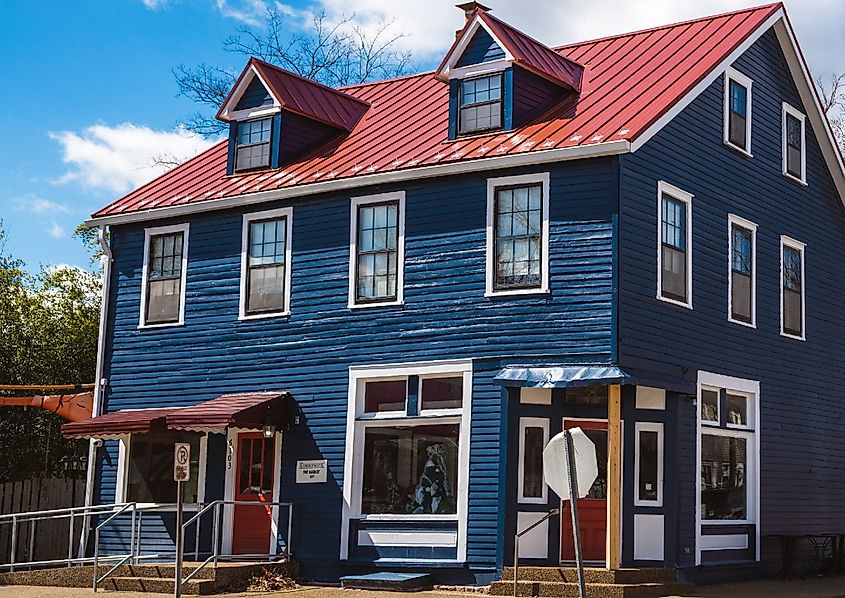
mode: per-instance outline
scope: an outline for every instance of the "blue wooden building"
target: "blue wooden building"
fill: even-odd
[[[333,90],[254,59],[248,63],[218,115],[231,128],[229,138],[93,215],[88,224],[108,229],[108,260],[95,418],[65,427],[67,435],[95,438],[89,501],[167,505],[176,497],[169,463],[175,438],[195,446],[187,502],[252,501],[271,505],[257,509],[230,505],[221,510],[223,552],[273,554],[289,545],[306,578],[334,581],[344,574],[378,570],[419,570],[451,583],[488,583],[513,562],[513,536],[561,504],[543,482],[541,450],[563,428],[581,427],[597,445],[601,474],[581,505],[585,557],[597,565],[676,568],[687,578],[705,579],[728,564],[750,573],[779,558],[773,534],[845,529],[845,405],[837,382],[845,373],[840,312],[845,248],[845,168],[781,4],[555,48],[546,47],[470,2],[464,27],[436,72]],[[520,542],[521,562],[555,567],[574,558],[567,515],[546,520]],[[171,521],[162,513],[147,518],[137,541],[152,551],[173,541]],[[128,534],[116,528],[103,542],[125,547]],[[293,504],[290,536],[284,510],[273,503]]]

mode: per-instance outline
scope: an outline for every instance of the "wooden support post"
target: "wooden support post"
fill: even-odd
[[[608,396],[608,442],[607,485],[607,525],[606,566],[607,570],[617,570],[620,566],[621,542],[621,506],[622,484],[621,457],[622,448],[621,419],[621,385],[610,385]]]

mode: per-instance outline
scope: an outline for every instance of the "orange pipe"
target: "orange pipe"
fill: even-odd
[[[81,421],[91,418],[93,405],[93,392],[84,392],[70,395],[39,395],[27,397],[0,397],[0,406],[18,406],[42,408],[54,412],[68,421],[73,422]]]

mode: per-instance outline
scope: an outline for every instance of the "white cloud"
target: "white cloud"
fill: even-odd
[[[241,23],[254,27],[260,27],[264,22],[268,5],[262,0],[216,0],[216,6],[222,16],[233,19]]]
[[[14,199],[13,204],[18,211],[22,211],[29,212],[36,215],[47,215],[66,214],[72,212],[69,206],[32,194],[28,194]]]
[[[62,147],[63,161],[72,168],[56,182],[63,183],[75,181],[87,187],[117,193],[122,193],[145,183],[166,171],[169,166],[155,163],[157,157],[165,156],[181,161],[193,156],[215,143],[181,127],[169,131],[152,129],[145,126],[126,123],[112,127],[101,124],[90,126],[79,132],[65,131],[50,134]]]
[[[61,225],[54,221],[51,221],[50,226],[48,230],[48,234],[54,238],[59,239],[67,237],[67,234],[65,230]]]

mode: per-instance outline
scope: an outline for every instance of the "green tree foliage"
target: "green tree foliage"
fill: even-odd
[[[76,268],[44,268],[36,275],[27,274],[22,262],[8,255],[5,250],[3,229],[0,221],[0,384],[65,384],[94,382],[100,305],[100,275]],[[0,482],[62,474],[61,456],[80,455],[85,449],[85,442],[64,440],[59,432],[63,419],[43,409],[18,407],[0,407]]]

